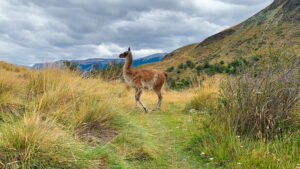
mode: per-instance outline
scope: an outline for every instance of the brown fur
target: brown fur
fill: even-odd
[[[166,81],[168,76],[166,72],[162,72],[154,69],[144,69],[132,70],[132,64],[133,60],[132,58],[132,54],[129,47],[128,51],[125,52],[119,55],[120,58],[126,58],[126,62],[123,69],[123,75],[126,82],[130,86],[136,89],[136,97],[135,95],[136,101],[136,109],[137,107],[137,101],[141,104],[147,114],[148,110],[140,100],[140,97],[142,93],[143,89],[153,89],[156,93],[157,94],[159,99],[155,109],[153,110],[159,110],[161,105],[162,97],[161,90],[163,86]]]

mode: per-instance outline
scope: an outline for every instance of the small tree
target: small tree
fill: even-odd
[[[80,69],[80,68],[77,63],[68,61],[64,60],[66,61],[63,61],[63,66],[71,71],[79,71]]]

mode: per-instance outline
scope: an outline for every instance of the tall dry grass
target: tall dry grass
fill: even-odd
[[[74,162],[74,156],[73,151],[82,148],[80,144],[72,139],[72,136],[63,131],[57,127],[54,121],[50,119],[42,119],[40,115],[36,113],[26,113],[23,118],[12,123],[6,123],[1,125],[0,130],[0,159],[2,167],[9,168],[31,168],[36,167],[40,168],[49,167],[68,167],[70,163]]]
[[[216,106],[218,102],[219,86],[224,76],[220,75],[217,75],[212,77],[208,77],[204,78],[207,79],[201,83],[203,84],[193,90],[195,94],[196,95],[192,98],[189,106],[194,109],[199,110],[197,111],[209,113],[213,112],[212,109]]]
[[[90,163],[82,154],[88,153],[82,147],[88,145],[87,137],[96,134],[93,138],[100,142],[102,137],[100,133],[104,130],[116,130],[112,122],[115,116],[115,112],[112,108],[110,100],[114,98],[114,96],[107,100],[107,92],[113,90],[110,85],[105,83],[98,79],[84,79],[79,73],[65,69],[58,69],[51,67],[40,71],[32,70],[21,71],[21,68],[15,68],[11,65],[3,63],[0,64],[0,166],[6,168],[30,168],[39,167],[46,168],[50,167],[55,168],[81,168]],[[91,162],[96,164],[97,161]]]

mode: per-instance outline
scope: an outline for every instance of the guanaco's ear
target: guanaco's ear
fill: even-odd
[[[128,51],[130,51],[131,50],[129,46]]]

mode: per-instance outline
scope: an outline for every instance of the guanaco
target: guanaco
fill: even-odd
[[[157,95],[158,97],[158,101],[156,106],[153,110],[153,111],[160,110],[160,108],[162,101],[163,97],[161,93],[161,90],[163,86],[167,79],[168,75],[166,72],[162,72],[154,69],[141,69],[133,70],[132,68],[133,60],[133,56],[129,46],[127,51],[124,52],[119,55],[120,58],[126,58],[126,61],[123,68],[123,76],[126,83],[131,87],[135,88],[135,90],[136,110],[138,107],[138,102],[139,102],[147,114],[148,110],[145,105],[141,102],[140,98],[144,89],[153,89]]]

